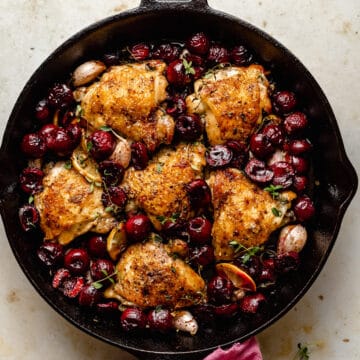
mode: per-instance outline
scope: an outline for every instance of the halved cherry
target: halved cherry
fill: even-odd
[[[235,265],[230,263],[218,263],[216,266],[217,273],[224,276],[230,280],[236,288],[239,288],[255,292],[256,290],[256,285],[254,281],[246,272]]]

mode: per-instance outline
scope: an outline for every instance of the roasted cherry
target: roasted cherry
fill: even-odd
[[[90,264],[90,260],[88,254],[85,249],[79,248],[74,248],[76,249],[71,249],[65,254],[64,259],[64,263],[65,267],[71,271],[74,275],[84,274],[86,270],[88,270]]]
[[[147,44],[141,43],[140,43],[131,47],[130,51],[132,58],[136,60],[137,61],[142,61],[148,58],[150,54],[150,48]]]
[[[212,65],[213,65],[221,63],[228,63],[230,60],[230,55],[227,49],[217,44],[214,44],[210,46],[208,54],[207,59],[211,66]]]
[[[71,276],[71,274],[69,270],[64,268],[59,268],[55,273],[52,280],[52,287],[57,289],[62,287],[65,280],[69,279]]]
[[[22,229],[26,232],[36,229],[37,226],[39,222],[40,218],[39,214],[37,210],[34,206],[29,204],[26,204],[19,208],[19,218]]]
[[[147,317],[143,311],[138,308],[128,308],[121,314],[120,321],[123,330],[128,331],[140,330],[145,328],[147,324]]]
[[[202,245],[204,246],[192,248],[190,251],[190,258],[192,262],[199,265],[204,266],[208,265],[214,261],[214,250],[212,246],[210,245]]]
[[[119,64],[119,59],[120,61],[118,54],[114,53],[108,53],[103,55],[102,60],[105,64],[108,67],[113,66]]]
[[[188,231],[190,238],[191,242],[195,243],[196,244],[204,244],[209,242],[211,238],[211,234],[212,226],[211,222],[207,219],[203,217],[197,217],[190,220],[188,226]]]
[[[250,64],[253,58],[253,56],[249,51],[247,48],[242,45],[238,45],[233,48],[230,53],[230,57],[233,64],[240,66],[245,66]]]
[[[190,202],[192,207],[197,209],[202,208],[206,208],[211,202],[211,192],[209,187],[205,180],[201,179],[196,179],[186,185],[186,189],[189,196]]]
[[[105,208],[111,207],[114,205],[118,208],[116,209],[112,209],[116,212],[121,210],[125,207],[127,200],[127,195],[123,188],[113,186],[109,186],[106,190],[103,191],[101,199],[103,204]]]
[[[62,285],[60,289],[66,297],[72,298],[76,298],[80,293],[85,285],[85,282],[83,277],[69,277],[71,278],[65,280]]]
[[[288,252],[279,254],[275,260],[276,271],[281,274],[285,274],[297,270],[300,264],[300,259],[299,254],[298,252],[290,251],[292,252]]]
[[[309,220],[310,218],[314,216],[315,212],[315,207],[313,201],[306,195],[302,195],[295,200],[293,205],[293,209],[296,217],[301,222]]]
[[[166,220],[162,226],[162,230],[161,228],[162,233],[165,237],[174,238],[186,239],[188,238],[187,225],[185,221],[181,219],[177,219],[176,221],[168,220]]]
[[[55,107],[53,108],[63,109],[73,104],[74,100],[73,94],[70,88],[65,84],[61,84],[57,83],[49,91],[47,100],[50,106]]]
[[[273,171],[267,168],[265,162],[262,161],[255,158],[251,158],[245,167],[245,171],[249,178],[256,182],[261,183],[265,183],[271,181],[273,177]]]
[[[283,124],[285,130],[287,134],[291,136],[299,133],[304,130],[305,130],[308,125],[308,121],[307,117],[304,113],[300,112],[294,112],[285,117]]]
[[[308,160],[302,157],[297,156],[293,155],[289,155],[286,159],[286,161],[289,161],[297,174],[303,174],[307,172],[309,167],[309,163]]]
[[[88,243],[88,250],[91,255],[97,257],[104,257],[107,253],[106,241],[103,236],[99,235],[94,235],[89,238]]]
[[[91,134],[89,138],[89,147],[91,155],[97,160],[103,160],[111,155],[114,150],[115,146],[115,141],[114,137],[112,133],[108,131],[97,130]]]
[[[135,142],[131,144],[131,160],[132,164],[136,170],[141,170],[145,169],[148,163],[149,159],[148,152],[146,147],[144,143],[140,142]]]
[[[295,155],[300,155],[308,153],[312,148],[312,145],[308,139],[296,139],[291,141],[284,145],[284,149],[289,151],[290,154]]]
[[[273,98],[273,102],[274,108],[278,113],[284,114],[288,113],[294,109],[297,104],[296,95],[292,92],[288,91],[284,90],[286,91],[280,91],[274,94]]]
[[[235,265],[239,266],[240,268],[244,268],[247,273],[256,281],[260,275],[262,266],[261,262],[258,256],[251,256],[245,263],[242,261],[242,257],[241,257],[237,260],[235,260]]]
[[[167,101],[167,107],[166,112],[170,115],[174,116],[178,116],[184,114],[186,111],[186,105],[185,101],[181,96],[177,95],[175,95]]]
[[[167,68],[166,76],[169,83],[174,85],[175,86],[182,87],[190,83],[192,79],[191,75],[195,73],[195,71],[191,64],[189,63],[184,59],[179,59],[172,61]]]
[[[44,176],[44,175],[43,171],[38,168],[32,167],[28,167],[24,169],[20,175],[19,179],[21,188],[25,193],[30,194],[35,194],[42,191],[43,187],[42,184],[42,180]]]
[[[147,216],[142,214],[138,214],[131,217],[126,221],[125,226],[126,233],[130,240],[134,242],[139,242],[145,240],[146,240],[150,233],[152,228],[150,220]]]
[[[266,136],[262,133],[256,133],[258,134],[253,134],[250,139],[250,149],[251,151],[254,155],[255,156],[259,158],[264,158],[268,156],[272,153],[274,152],[274,148],[268,137]]]
[[[106,186],[117,186],[122,181],[124,174],[125,171],[122,165],[114,161],[109,160],[105,160],[101,162],[100,161],[98,169]]]
[[[226,318],[230,318],[234,316],[238,313],[239,309],[238,304],[236,303],[227,303],[229,304],[225,304],[214,306],[214,312],[217,317]]]
[[[152,53],[152,58],[156,59],[160,59],[166,62],[166,63],[170,63],[178,58],[179,58],[181,51],[179,46],[175,44],[171,44],[167,43],[168,44],[161,44],[155,47],[154,51]]]
[[[210,148],[206,153],[205,157],[206,157],[207,164],[212,167],[215,168],[223,167],[227,165],[231,162],[233,155],[233,153],[229,147],[224,145],[215,145]]]
[[[51,112],[49,108],[48,103],[46,99],[41,99],[37,104],[35,108],[35,115],[37,119],[44,123],[49,119]]]
[[[93,280],[96,281],[103,279],[113,274],[114,272],[114,267],[113,263],[109,260],[105,259],[98,259],[94,261],[93,261],[90,266],[90,273],[92,277]]]
[[[263,265],[259,276],[258,279],[259,282],[264,283],[274,283],[276,280],[275,268],[275,264],[274,259],[268,259],[263,261]]]
[[[306,190],[308,183],[308,178],[305,176],[299,175],[295,175],[293,181],[293,186],[295,190],[299,193],[303,192]]]
[[[199,115],[195,114],[190,114],[186,115],[181,115],[176,119],[175,126],[176,132],[180,139],[187,141],[193,141],[197,139],[201,135],[202,131],[202,124]]]
[[[147,317],[150,328],[152,330],[163,332],[166,332],[173,328],[172,322],[173,318],[171,315],[171,312],[167,309],[159,309],[155,308],[157,309],[150,310]]]
[[[65,128],[58,127],[57,128],[51,135],[50,139],[52,140],[51,144],[47,141],[48,146],[49,150],[50,150],[54,151],[57,155],[62,156],[70,154],[77,144],[74,140],[71,134],[64,129]]]
[[[231,281],[224,277],[219,275],[212,277],[208,283],[207,289],[207,293],[209,298],[209,301],[217,304],[221,304],[226,303],[231,301],[232,294],[234,289],[234,287]]]
[[[283,131],[281,127],[275,124],[268,124],[262,129],[261,133],[269,140],[271,144],[275,145],[281,145],[284,141],[284,135]]]
[[[293,184],[294,174],[294,170],[292,166],[288,162],[282,161],[278,161],[280,162],[276,162],[270,166],[270,168],[273,172],[273,177],[272,182],[274,185],[278,185],[282,186],[283,189],[288,188]]]
[[[247,295],[242,299],[239,305],[241,311],[245,313],[252,314],[253,314],[257,313],[260,307],[263,303],[265,303],[266,299],[264,295],[260,293],[254,293],[256,294]]]
[[[84,286],[79,293],[79,295],[78,299],[79,305],[87,307],[92,307],[94,306],[101,300],[102,296],[101,292],[94,287],[90,284]]]
[[[44,139],[40,134],[36,133],[29,133],[31,134],[26,134],[23,138],[21,144],[21,149],[24,154],[29,157],[34,158],[40,158],[44,156],[46,152],[47,148],[46,143]]]
[[[52,267],[61,264],[64,258],[64,253],[63,246],[57,243],[55,243],[47,241],[42,244],[37,251],[37,255],[41,262],[47,266]]]
[[[51,149],[53,145],[56,134],[58,127],[57,125],[50,123],[42,126],[38,133],[40,134],[45,141],[46,143],[46,147],[49,149]]]
[[[72,147],[73,149],[80,143],[82,135],[82,129],[79,123],[69,123],[71,124],[67,125],[66,130],[70,136],[72,140]]]
[[[202,32],[200,32],[191,36],[186,42],[186,46],[189,51],[195,54],[203,55],[207,53],[209,49],[210,43],[210,41],[206,34]]]
[[[119,311],[119,304],[115,301],[109,301],[105,302],[100,302],[96,304],[96,310],[103,314],[111,315],[118,311]]]

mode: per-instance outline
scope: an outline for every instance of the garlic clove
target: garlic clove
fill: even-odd
[[[100,61],[92,60],[84,63],[77,67],[74,72],[72,77],[73,85],[76,87],[82,86],[94,80],[102,73],[106,70],[106,68],[105,64]]]
[[[189,311],[181,310],[179,311],[174,311],[172,314],[174,318],[173,320],[173,324],[174,328],[181,331],[188,332],[192,335],[196,334],[198,330],[198,326],[197,322],[193,316]]]
[[[295,225],[290,225],[286,226],[280,231],[277,249],[278,254],[284,253],[292,251],[296,252],[300,252],[304,247],[306,243],[307,239],[307,232],[305,227],[299,224]]]

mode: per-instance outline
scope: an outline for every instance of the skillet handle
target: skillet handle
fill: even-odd
[[[171,5],[175,6],[182,5],[188,7],[197,8],[201,8],[208,7],[208,3],[207,0],[141,0],[140,7],[141,8],[147,7],[148,8],[167,6],[171,6]]]

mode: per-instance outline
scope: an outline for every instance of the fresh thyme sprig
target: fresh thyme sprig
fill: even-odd
[[[101,289],[103,286],[103,282],[107,280],[108,280],[113,284],[115,284],[115,282],[113,278],[118,272],[116,268],[115,271],[113,273],[109,274],[108,273],[105,269],[102,270],[102,272],[105,276],[105,277],[101,279],[91,283],[92,286],[96,289]]]
[[[282,190],[283,188],[283,186],[279,185],[274,185],[272,184],[267,187],[264,188],[265,191],[269,192],[269,193],[275,200],[280,195],[279,190]]]
[[[245,264],[255,255],[259,252],[264,250],[264,247],[260,246],[261,247],[257,246],[250,247],[248,248],[234,240],[233,240],[229,242],[229,244],[234,250],[236,255],[238,253],[242,254],[241,259],[243,263],[244,264]]]

